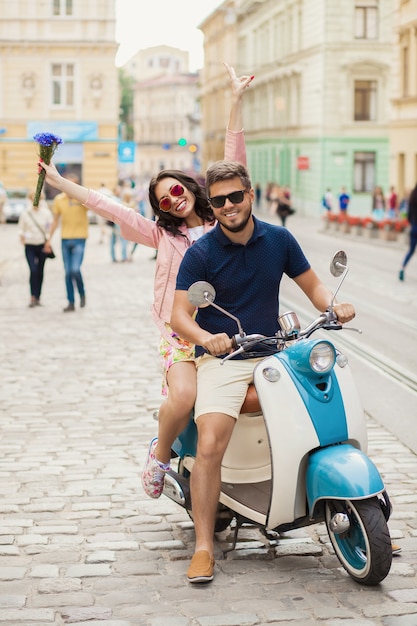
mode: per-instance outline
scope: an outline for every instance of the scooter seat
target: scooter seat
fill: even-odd
[[[249,385],[245,399],[241,409],[241,413],[255,413],[261,411],[258,395],[254,384],[253,383]]]

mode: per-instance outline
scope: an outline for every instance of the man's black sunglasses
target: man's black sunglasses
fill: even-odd
[[[226,195],[219,195],[208,199],[213,208],[220,208],[224,207],[227,198],[232,204],[238,204],[242,202],[244,198],[244,194],[249,190],[244,189],[244,190],[235,191],[230,193]]]

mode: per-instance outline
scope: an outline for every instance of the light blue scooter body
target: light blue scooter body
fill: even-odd
[[[322,499],[355,500],[369,498],[381,493],[384,489],[384,485],[378,470],[372,461],[360,450],[349,444],[341,444],[320,449],[310,455],[306,475],[306,488],[309,511],[313,512],[318,501]]]
[[[266,526],[272,528],[305,516],[314,518],[314,509],[321,499],[352,500],[369,498],[384,491],[384,484],[376,467],[366,454],[367,443],[366,426],[360,401],[348,368],[337,367],[326,375],[312,375],[307,368],[308,352],[316,341],[309,341],[308,345],[296,344],[283,352],[267,358],[255,367],[254,380],[261,403],[266,436],[269,442],[277,441],[279,453],[271,458],[270,473],[266,479],[272,479],[268,510],[262,518]],[[197,430],[192,415],[188,425],[171,447],[179,457],[195,456],[197,444]],[[266,380],[262,371],[272,369],[279,371],[275,381]],[[236,469],[234,475],[227,482],[247,482],[239,478],[242,470]],[[236,427],[232,436],[239,440],[239,428]],[[240,468],[239,463],[233,464],[233,458],[229,468]],[[262,437],[255,437],[253,445],[257,445]]]
[[[196,425],[194,419],[194,411],[192,411],[190,415],[190,419],[186,427],[183,432],[179,435],[172,445],[172,449],[180,458],[184,458],[186,456],[195,456],[197,447],[197,430]]]

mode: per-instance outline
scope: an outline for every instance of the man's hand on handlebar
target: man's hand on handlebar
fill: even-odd
[[[205,339],[202,345],[208,352],[210,354],[214,356],[219,356],[230,353],[233,350],[232,345],[232,341],[226,333],[220,333],[218,334],[212,335]]]
[[[355,316],[355,311],[353,305],[349,303],[340,303],[338,304],[334,304],[333,310],[337,316],[339,322],[343,324],[352,320]]]

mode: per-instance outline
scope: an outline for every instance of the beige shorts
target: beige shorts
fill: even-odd
[[[265,357],[242,360],[230,360],[221,365],[221,359],[206,354],[196,359],[197,374],[197,396],[195,404],[195,419],[206,413],[223,413],[237,419],[247,391],[248,386],[253,380],[253,371],[256,364]]]

